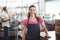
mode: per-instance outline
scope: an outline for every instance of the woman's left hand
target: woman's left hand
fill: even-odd
[[[51,38],[51,36],[47,35],[48,36],[44,36],[47,38]]]

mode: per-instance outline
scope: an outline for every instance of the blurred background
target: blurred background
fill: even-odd
[[[27,14],[28,14],[28,9],[30,5],[35,5],[37,9],[36,10],[37,10],[38,14],[36,15],[41,16],[43,18],[50,35],[52,35],[52,33],[50,34],[50,31],[54,32],[54,34],[55,34],[55,19],[59,19],[59,16],[60,16],[60,0],[0,0],[0,15],[2,13],[2,8],[5,6],[8,8],[8,11],[10,14],[16,14],[11,18],[10,23],[12,29],[13,28],[12,30],[9,31],[10,33],[9,34],[11,36],[10,38],[10,40],[12,39],[12,40],[17,40],[18,38],[22,38],[20,37],[22,33],[22,27],[23,27],[23,24],[22,23],[24,19],[26,19],[27,18]],[[1,18],[0,18],[0,34],[2,37],[0,38],[1,40],[4,40],[2,39],[4,35],[3,35],[3,29],[1,24]],[[54,37],[52,39],[49,39],[49,40],[55,40],[55,35],[53,35]],[[18,28],[16,28],[17,26]],[[18,30],[18,28],[20,29]],[[13,35],[14,33],[15,35]],[[13,36],[15,37],[13,38]],[[15,28],[15,31],[14,28]],[[17,31],[17,34],[16,34]],[[18,24],[16,25],[16,24]],[[13,31],[12,30],[13,30]],[[1,34],[2,34],[2,35]],[[11,35],[12,35],[12,36]],[[19,36],[20,35],[20,36]],[[18,36],[19,36],[19,37]],[[21,40],[21,39],[20,40]]]

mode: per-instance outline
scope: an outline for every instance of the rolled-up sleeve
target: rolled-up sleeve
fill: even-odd
[[[43,20],[44,22],[43,18],[40,17],[39,20],[40,18],[40,22],[42,25]]]
[[[27,26],[27,24],[28,20],[26,18],[23,22],[23,24],[26,28]]]

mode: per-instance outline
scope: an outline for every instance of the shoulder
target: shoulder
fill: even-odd
[[[38,18],[39,20],[43,20],[43,19],[40,15]]]
[[[39,18],[39,22],[42,23],[44,21],[42,17],[37,17]]]
[[[29,19],[25,19],[23,22],[23,25],[26,26],[27,26],[28,20]]]
[[[6,13],[1,13],[1,15],[6,15]]]
[[[41,17],[38,18],[41,20],[43,20],[43,18]]]

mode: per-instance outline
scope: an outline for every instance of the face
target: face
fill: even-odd
[[[29,11],[30,13],[30,15],[35,15],[36,13],[36,8],[35,7],[31,7]]]
[[[7,7],[5,11],[8,12],[8,11]]]

